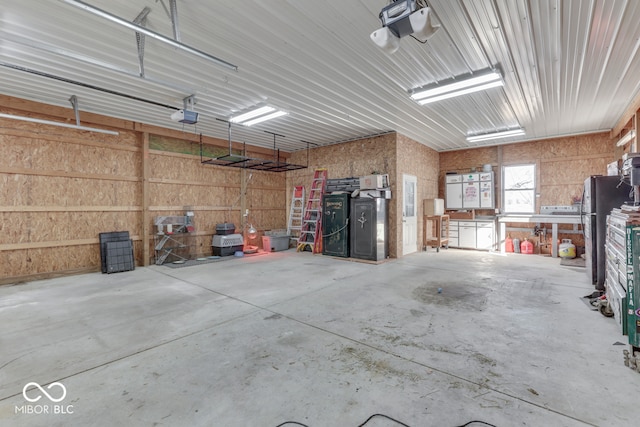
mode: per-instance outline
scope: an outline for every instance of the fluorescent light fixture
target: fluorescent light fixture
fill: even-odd
[[[524,128],[518,128],[514,129],[496,132],[476,135],[471,135],[466,138],[467,142],[477,142],[514,136],[524,135],[525,133]]]
[[[231,118],[230,121],[233,123],[241,123],[261,115],[275,111],[275,108],[268,106],[263,106],[238,115]]]
[[[41,124],[50,125],[67,128],[87,131],[106,134],[113,135],[119,135],[119,132],[89,127],[78,125],[74,125],[66,123],[46,120],[28,117],[11,115],[2,113],[0,113],[0,118],[4,118]]]
[[[262,106],[251,110],[233,117],[229,121],[233,123],[243,124],[241,125],[249,126],[282,116],[288,114],[288,113],[270,106]]]
[[[136,32],[144,34],[157,40],[170,45],[176,48],[200,57],[230,69],[237,71],[237,66],[175,40],[164,36],[147,28],[119,17],[110,13],[79,0],[61,0],[63,2],[81,9],[120,25],[130,29]]]
[[[502,86],[504,83],[499,72],[493,70],[488,72],[465,79],[461,80],[454,78],[436,85],[432,85],[421,89],[415,89],[410,97],[422,105],[466,94],[488,89],[493,87]]]
[[[636,130],[631,130],[621,138],[616,144],[617,148],[623,146],[635,138],[636,134]]]
[[[269,120],[288,114],[289,113],[287,113],[283,111],[276,111],[276,112],[259,117],[252,120],[247,121],[243,123],[242,124],[246,126],[251,126],[258,123]]]

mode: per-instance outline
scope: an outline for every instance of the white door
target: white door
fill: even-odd
[[[458,183],[446,183],[446,201],[447,209],[462,209],[463,205],[462,204],[462,182]]]
[[[476,182],[464,182],[462,187],[463,197],[463,207],[467,209],[470,208],[480,208],[480,193],[479,182],[475,181]]]
[[[462,209],[462,175],[447,175],[445,180],[446,186],[446,194],[445,203],[447,209]]]
[[[403,174],[403,255],[409,254],[417,251],[417,179],[415,176]]]
[[[493,250],[493,224],[481,223],[479,222],[475,225],[477,226],[476,239],[476,248],[478,249]]]
[[[490,181],[485,182],[481,181],[480,184],[480,208],[494,208],[493,197],[493,183]]]

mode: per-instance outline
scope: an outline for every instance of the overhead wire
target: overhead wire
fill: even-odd
[[[410,426],[385,414],[376,413],[372,415],[365,421],[356,427],[363,427],[367,424],[373,419],[377,417],[384,418],[393,422],[394,422],[403,427],[410,427]],[[481,424],[485,426],[492,427],[498,427],[494,425],[483,421],[477,420],[473,420],[459,426],[454,427],[467,427],[473,424]],[[282,427],[288,425],[295,425],[303,427],[311,427],[307,425],[296,421],[287,421],[276,426],[277,427]]]

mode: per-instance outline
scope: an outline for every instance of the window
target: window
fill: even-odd
[[[535,165],[531,164],[529,165],[505,166],[503,169],[503,202],[504,213],[535,213]]]

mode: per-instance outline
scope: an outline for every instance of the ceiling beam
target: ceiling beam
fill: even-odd
[[[635,115],[640,109],[640,93],[638,93],[633,101],[629,105],[621,117],[616,124],[612,129],[610,134],[611,138],[616,138],[629,124],[629,123]]]

